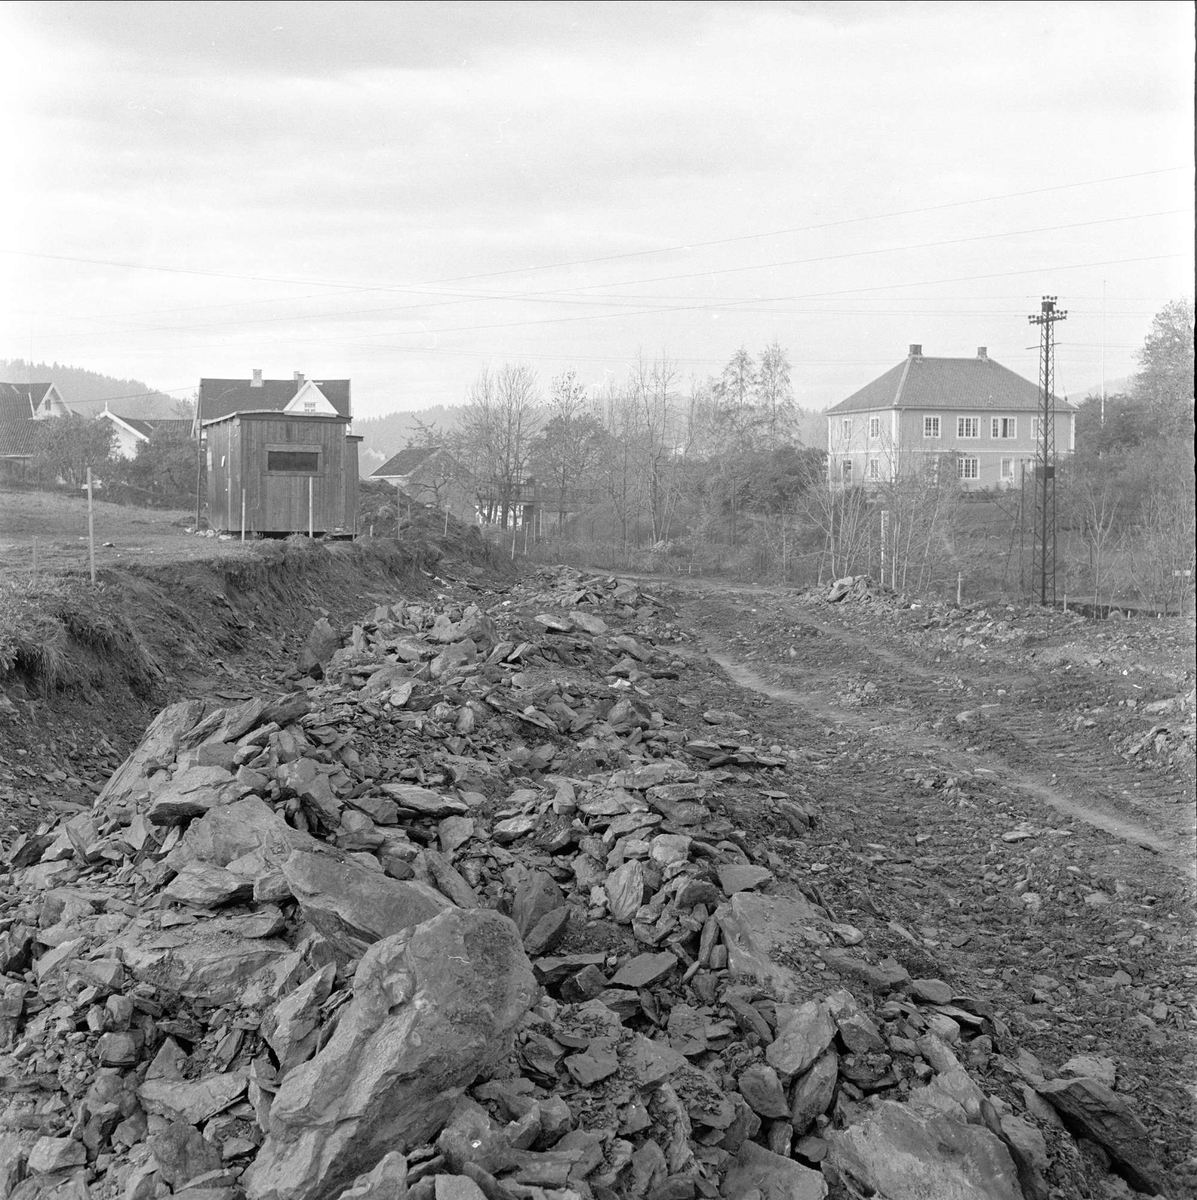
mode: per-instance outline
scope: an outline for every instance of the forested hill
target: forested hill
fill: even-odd
[[[449,433],[458,424],[462,411],[460,407],[440,405],[417,411],[395,412],[373,418],[355,418],[352,427],[354,434],[362,436],[364,440],[359,450],[359,472],[366,478],[378,467],[409,444],[422,426]]]
[[[191,416],[190,403],[181,404],[175,398],[153,389],[143,381],[132,379],[119,379],[82,368],[51,363],[27,363],[24,359],[0,360],[0,381],[20,383],[33,382],[52,382],[69,408],[85,416],[95,416],[108,403],[111,410],[122,415],[145,419]]]

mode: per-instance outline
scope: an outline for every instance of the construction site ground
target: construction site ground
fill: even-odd
[[[986,999],[1021,1049],[1049,1072],[1080,1053],[1113,1058],[1119,1091],[1147,1126],[1179,1195],[1197,1194],[1197,1063],[1191,1035],[1197,1020],[1197,950],[1194,943],[1194,626],[1191,618],[1098,620],[1020,605],[912,605],[864,582],[837,602],[788,588],[673,579],[635,581],[665,605],[650,633],[666,639],[687,669],[654,684],[655,701],[694,738],[713,726],[797,753],[780,788],[803,788],[821,815],[808,838],[781,837],[768,792],[755,780],[730,794],[724,810],[756,852],[808,887],[838,922],[864,930],[872,953],[890,955],[914,976],[946,980],[956,992]],[[381,602],[423,595],[486,606],[507,589],[538,586],[506,575],[473,543],[428,532],[423,548],[406,559],[401,584],[394,568],[347,555],[343,568],[258,567],[239,545],[231,562],[124,563],[104,574],[101,600],[89,601],[82,576],[67,574],[58,585],[64,594],[120,612],[137,645],[75,646],[54,688],[12,676],[0,680],[0,833],[6,843],[52,813],[80,812],[137,742],[150,718],[168,701],[196,694],[233,700],[290,686],[297,651],[318,616],[348,623]],[[1024,1081],[999,1054],[987,1069],[986,1090],[1016,1098]]]

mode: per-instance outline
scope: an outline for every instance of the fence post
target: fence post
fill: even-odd
[[[240,539],[242,543],[246,540],[246,490],[243,486],[241,490],[241,528]]]
[[[962,604],[962,590],[963,576],[962,571],[958,571],[957,586],[957,594],[956,601],[957,605]]]
[[[314,537],[313,486],[313,477],[309,475],[308,498],[308,534],[310,540]]]
[[[89,548],[90,582],[94,589],[96,580],[94,534],[93,480],[90,465],[87,471],[88,518],[88,536]]]
[[[37,538],[35,534],[32,543],[32,572],[33,580],[36,581],[38,569],[37,556]]]

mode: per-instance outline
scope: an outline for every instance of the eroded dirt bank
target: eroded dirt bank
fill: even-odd
[[[936,1195],[946,1175],[879,1182],[913,1145],[928,1171],[956,1171],[951,1195],[1023,1200],[1194,1193],[1192,1027],[1196,1014],[1183,803],[1191,767],[1191,705],[1159,712],[1147,727],[1110,715],[1183,696],[1193,685],[1162,632],[1150,689],[1145,671],[1097,693],[1100,657],[1067,625],[1047,636],[1019,615],[895,610],[884,617],[785,594],[706,588],[660,596],[617,581],[550,571],[488,586],[470,566],[354,584],[297,580],[274,604],[198,594],[218,612],[229,642],[195,640],[175,685],[202,696],[174,710],[93,811],[71,779],[21,777],[42,834],[9,846],[11,872],[0,910],[9,1086],[1,1133],[16,1167],[0,1182],[22,1197],[187,1195],[188,1200]],[[407,1045],[408,998],[469,994],[503,1015],[478,1049],[484,1079],[444,1084],[458,1098],[440,1116],[385,1132],[394,1154],[358,1137],[361,1114],[343,1111],[373,1075],[372,1047]],[[448,977],[401,930],[452,902],[451,913],[509,913],[520,933],[512,947],[495,926],[484,938],[494,970],[469,972],[473,916],[437,924]],[[298,678],[293,655],[322,608],[330,611],[322,679]],[[1109,654],[1150,661],[1147,635],[1128,633]],[[1105,829],[1048,803],[1086,804]],[[377,992],[390,969],[407,981],[398,992]],[[59,737],[80,728],[60,702]],[[991,721],[987,705],[1009,703],[1011,721]]]

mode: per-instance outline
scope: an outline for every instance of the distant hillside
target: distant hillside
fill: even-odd
[[[1131,394],[1134,388],[1135,376],[1130,375],[1106,380],[1104,393],[1108,396],[1120,394]],[[1100,396],[1102,391],[1102,384],[1096,383],[1080,391],[1070,398],[1077,402],[1089,396]]]
[[[131,379],[119,379],[81,368],[57,364],[29,363],[22,359],[0,360],[0,381],[17,383],[36,382],[52,382],[68,407],[82,415],[93,416],[102,411],[107,401],[112,411],[121,415],[145,419],[191,416],[190,404],[153,389],[143,381]]]
[[[389,413],[381,417],[364,419],[355,418],[352,427],[354,434],[362,436],[364,440],[359,449],[359,474],[367,478],[378,467],[409,444],[421,424],[447,433],[457,426],[462,412],[462,408],[441,405],[418,411]]]

